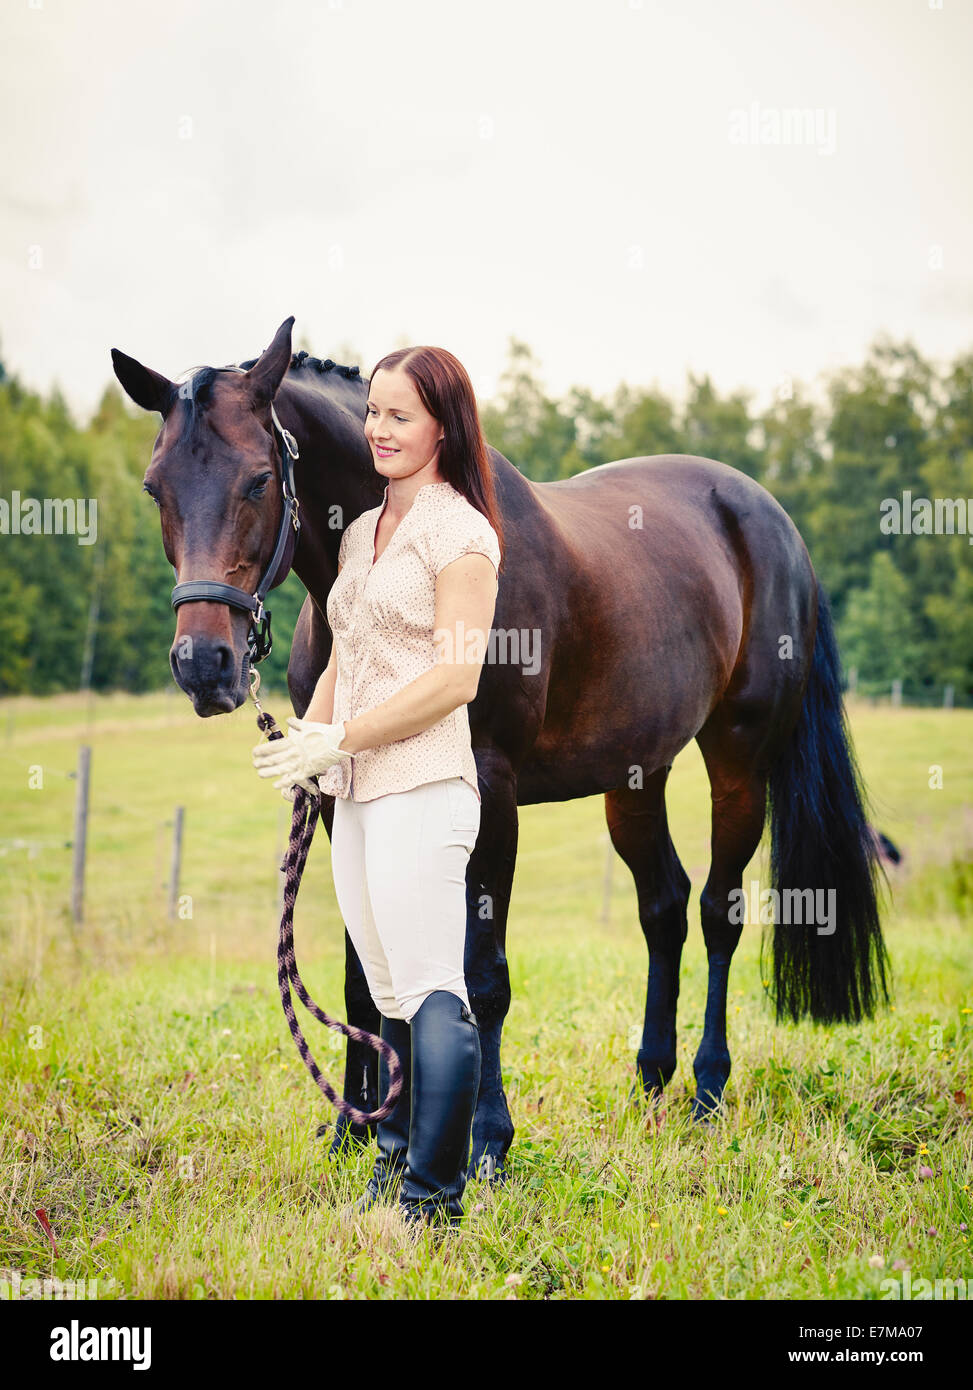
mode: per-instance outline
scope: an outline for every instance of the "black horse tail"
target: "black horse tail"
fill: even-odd
[[[839,656],[827,597],[819,583],[817,628],[811,669],[800,716],[786,749],[770,772],[768,790],[771,825],[771,870],[778,908],[773,933],[772,995],[778,1021],[806,1017],[822,1023],[853,1022],[872,1015],[879,1003],[888,1003],[890,970],[879,919],[877,880],[880,867],[865,812],[863,787],[851,743],[841,695]],[[780,912],[780,904],[807,908],[812,902],[816,911]]]

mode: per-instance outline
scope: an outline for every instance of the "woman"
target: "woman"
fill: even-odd
[[[331,859],[337,900],[381,1019],[380,1032],[398,1054],[405,1070],[403,1093],[393,1113],[377,1126],[378,1158],[359,1212],[398,1190],[399,1208],[408,1222],[459,1223],[480,1073],[480,1038],[465,982],[466,869],[479,829],[480,799],[466,706],[476,694],[496,604],[503,534],[470,377],[457,359],[443,348],[415,347],[384,356],[372,372],[364,427],[377,471],[388,479],[383,505],[365,512],[345,529],[339,552],[339,569],[326,606],[334,647],[303,719],[289,719],[290,735],[253,750],[258,771],[291,797],[295,785],[335,795]],[[388,1093],[388,1067],[379,1062],[380,1100]]]

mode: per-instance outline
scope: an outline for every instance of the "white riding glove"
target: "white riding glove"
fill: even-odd
[[[319,789],[311,778],[356,755],[338,747],[345,737],[345,721],[327,724],[289,717],[287,723],[291,731],[285,738],[265,741],[254,747],[252,755],[254,765],[261,778],[275,778],[274,786],[289,800],[294,800],[294,787],[299,786],[316,797]]]

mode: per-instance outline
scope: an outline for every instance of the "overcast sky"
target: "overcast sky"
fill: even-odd
[[[920,0],[217,0],[4,0],[0,14],[2,170],[0,352],[8,368],[39,390],[57,381],[82,417],[93,407],[110,376],[109,347],[117,346],[167,374],[256,355],[286,315],[296,314],[295,345],[369,369],[378,356],[405,342],[442,344],[462,358],[483,398],[493,393],[513,334],[535,349],[549,391],[653,382],[682,394],[688,368],[766,398],[786,376],[810,380],[828,366],[858,361],[877,331],[907,336],[940,361],[973,344],[973,1]],[[788,110],[810,111],[810,123],[792,124]]]

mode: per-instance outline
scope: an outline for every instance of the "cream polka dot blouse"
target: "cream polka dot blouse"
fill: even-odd
[[[496,531],[485,516],[447,481],[423,484],[378,559],[373,562],[377,525],[388,499],[388,485],[381,505],[363,513],[345,529],[338,555],[342,568],[328,596],[327,616],[338,652],[333,722],[351,719],[383,702],[437,664],[434,644],[436,576],[448,563],[470,552],[486,554],[499,572],[500,548]],[[320,775],[319,786],[327,794],[364,801],[433,781],[460,776],[479,794],[466,705],[462,704],[433,727],[406,738],[365,750]]]

